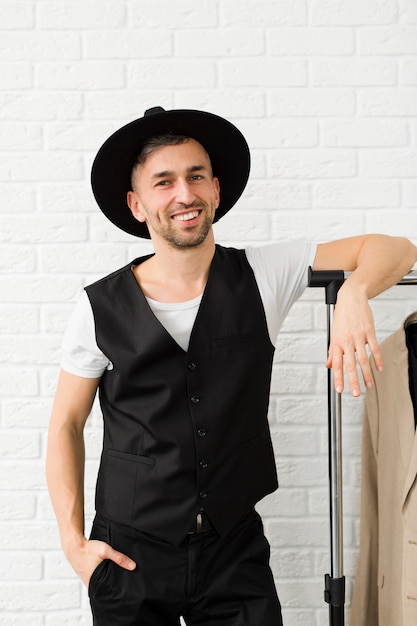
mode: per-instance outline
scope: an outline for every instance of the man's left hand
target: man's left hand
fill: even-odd
[[[347,280],[339,290],[331,332],[329,352],[326,366],[333,369],[334,384],[337,392],[341,393],[344,388],[344,373],[345,371],[352,396],[357,397],[361,394],[358,372],[358,365],[361,371],[366,389],[372,387],[374,383],[367,346],[374,360],[377,371],[381,371],[383,367],[383,361],[381,351],[376,336],[373,315],[366,296],[355,287],[351,288]]]

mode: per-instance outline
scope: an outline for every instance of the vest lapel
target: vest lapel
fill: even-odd
[[[138,320],[143,319],[147,319],[148,327],[149,332],[156,335],[159,334],[164,336],[169,342],[173,344],[185,355],[185,352],[155,315],[150,306],[142,290],[140,285],[136,279],[132,270],[129,274],[129,279],[134,283],[132,286],[138,305]],[[150,257],[144,257],[146,258],[136,260],[132,265],[138,264],[138,261],[143,261]]]

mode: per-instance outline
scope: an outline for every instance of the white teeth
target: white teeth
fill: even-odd
[[[194,211],[189,213],[176,215],[173,216],[173,219],[183,221],[187,221],[193,219],[199,215],[199,211]]]

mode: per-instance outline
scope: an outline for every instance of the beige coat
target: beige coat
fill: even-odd
[[[380,373],[374,371],[375,388],[367,392],[362,441],[362,487],[360,553],[353,593],[350,626],[417,626],[417,438],[415,432],[413,406],[409,390],[408,373],[408,352],[405,341],[405,325],[413,321],[417,322],[417,313],[409,317],[401,328],[383,342],[384,371]]]

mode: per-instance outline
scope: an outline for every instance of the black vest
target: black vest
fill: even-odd
[[[203,507],[219,534],[223,536],[264,496],[277,488],[276,470],[267,417],[272,363],[274,350],[269,337],[264,309],[252,270],[243,251],[216,247],[207,283],[192,332],[188,352],[184,352],[153,314],[132,272],[132,266],[150,257],[144,257],[86,288],[94,314],[97,344],[114,366],[102,375],[99,392],[104,421],[104,443],[96,491],[96,509],[106,517],[177,544],[183,540],[199,510]]]

